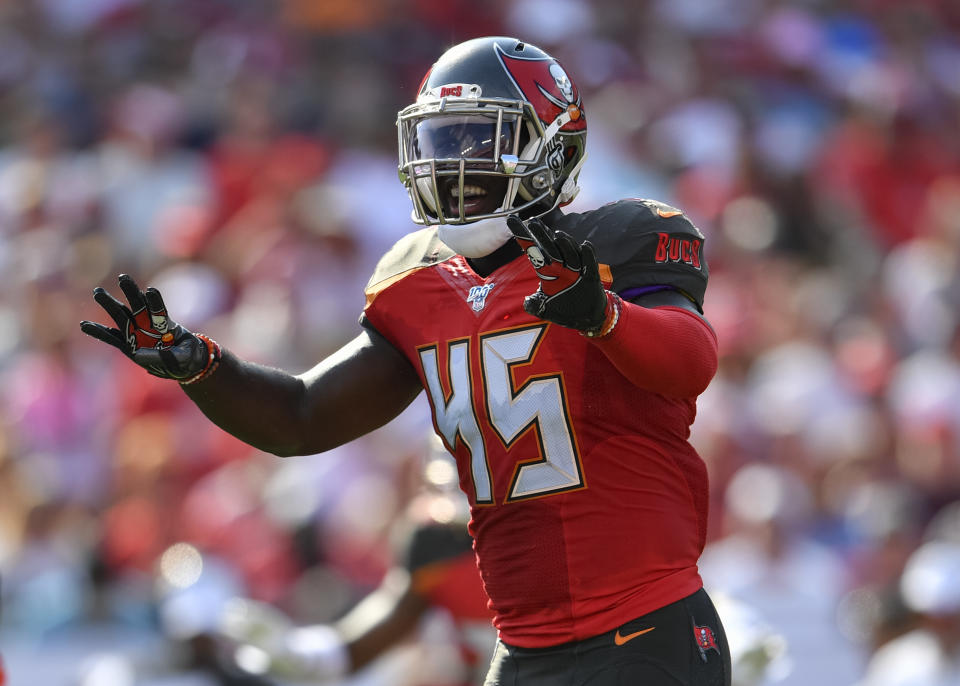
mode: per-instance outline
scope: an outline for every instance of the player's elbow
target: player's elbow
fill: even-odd
[[[323,436],[312,435],[282,441],[262,448],[265,451],[278,457],[284,458],[320,454],[340,445],[345,441],[329,440],[324,440]]]
[[[296,419],[296,413],[290,413],[282,426],[275,426],[270,436],[263,436],[259,442],[251,443],[264,452],[283,458],[301,456],[319,453],[329,449],[332,445],[324,446],[317,441],[316,431],[311,431],[306,421]]]
[[[351,426],[346,422],[339,425],[329,421],[322,421],[306,412],[304,416],[289,425],[283,436],[264,449],[268,452],[282,458],[320,454],[345,444],[359,436],[361,432],[351,430]]]
[[[331,438],[333,433],[307,411],[299,409],[297,404],[287,409],[282,422],[277,422],[270,433],[269,439],[257,446],[264,451],[282,458],[310,455],[324,452],[339,444]]]
[[[688,365],[685,373],[679,377],[678,395],[682,397],[695,397],[704,392],[715,375],[718,368],[718,353],[716,341],[710,333],[702,332],[702,341],[694,348],[695,353],[688,357]]]
[[[704,392],[717,372],[718,364],[718,353],[716,339],[707,330],[694,330],[691,335],[694,340],[687,339],[673,365],[661,365],[657,367],[655,387],[650,389],[668,397],[681,398],[695,398]]]
[[[284,445],[280,446],[273,446],[264,448],[265,451],[277,457],[284,458],[300,456],[310,454],[306,451],[291,445]]]
[[[701,370],[699,373],[692,375],[674,389],[672,395],[685,398],[695,398],[705,391],[713,377],[717,368],[715,366],[712,371]]]

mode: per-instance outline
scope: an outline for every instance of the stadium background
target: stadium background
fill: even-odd
[[[276,603],[303,621],[329,621],[375,585],[391,562],[390,528],[420,484],[429,423],[422,398],[392,426],[330,454],[282,461],[249,448],[210,426],[174,384],[150,378],[119,354],[79,334],[79,319],[104,319],[89,295],[95,285],[113,288],[120,270],[161,289],[174,317],[253,359],[300,372],[355,334],[364,283],[380,253],[411,228],[408,200],[396,177],[395,112],[410,102],[426,68],[448,45],[477,35],[515,34],[558,56],[582,90],[589,123],[588,157],[574,209],[629,196],[653,197],[681,207],[707,234],[711,276],[705,312],[721,338],[720,372],[700,401],[694,439],[712,474],[711,531],[702,571],[712,590],[746,603],[789,648],[773,662],[766,683],[849,686],[861,678],[874,647],[916,626],[918,602],[936,615],[957,610],[957,574],[936,576],[938,596],[908,603],[899,589],[904,565],[925,539],[960,537],[960,264],[960,8],[947,0],[665,0],[625,3],[621,0],[285,0],[6,0],[0,3],[0,644],[12,684],[120,686],[146,651],[154,662],[143,684],[185,683],[162,649],[179,620],[166,614],[172,589],[208,583],[211,595],[236,591]]]

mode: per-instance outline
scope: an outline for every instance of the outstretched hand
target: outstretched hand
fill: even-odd
[[[219,358],[219,347],[205,336],[194,334],[169,318],[161,294],[153,287],[143,292],[130,275],[120,274],[118,283],[129,304],[125,305],[102,288],[93,289],[94,298],[114,321],[116,328],[89,321],[82,321],[80,325],[83,332],[118,349],[139,365],[155,376],[172,379],[187,383],[197,380],[212,371]]]
[[[539,318],[595,336],[603,330],[610,314],[608,296],[614,297],[605,290],[600,279],[598,261],[592,244],[588,240],[577,245],[569,234],[562,231],[552,231],[537,217],[524,222],[512,214],[506,221],[517,242],[525,252],[540,280],[538,290],[524,299],[524,311]]]

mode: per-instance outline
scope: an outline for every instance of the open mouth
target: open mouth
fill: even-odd
[[[451,179],[444,184],[441,196],[445,203],[447,216],[453,218],[460,216],[460,202],[462,197],[464,216],[473,216],[491,213],[498,210],[503,201],[506,189],[506,180],[493,177],[485,178],[465,177],[462,189],[455,178]]]

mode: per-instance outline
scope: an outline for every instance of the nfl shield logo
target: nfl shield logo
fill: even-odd
[[[478,286],[474,286],[469,289],[468,295],[465,301],[472,304],[472,308],[475,312],[479,312],[483,310],[485,306],[487,297],[494,286],[493,282]]]

